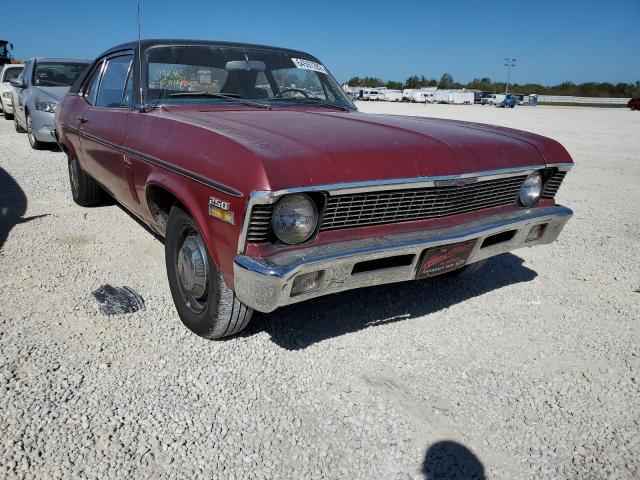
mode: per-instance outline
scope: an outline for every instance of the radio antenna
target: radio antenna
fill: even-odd
[[[141,30],[140,7],[140,0],[137,0],[137,19],[138,41],[138,50],[139,82],[140,108],[140,112],[143,113],[145,112],[145,106],[143,94],[142,73],[142,60],[141,37]]]

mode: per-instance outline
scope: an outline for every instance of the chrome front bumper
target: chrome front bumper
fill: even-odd
[[[236,255],[234,263],[234,281],[235,293],[239,300],[258,311],[270,312],[282,306],[329,294],[363,287],[410,280],[415,278],[422,252],[430,247],[478,239],[466,263],[471,263],[527,246],[551,243],[556,239],[574,212],[564,206],[542,207],[489,217],[476,221],[447,228],[421,231],[319,246],[287,251],[267,259],[258,259],[243,255]],[[353,273],[355,265],[365,261],[376,260],[401,255],[414,255],[411,264]],[[323,281],[318,289],[292,296],[291,292],[294,280],[299,274],[324,270]],[[500,233],[515,231],[510,239],[482,246],[485,239]],[[527,241],[527,237],[533,226],[546,224],[543,235],[539,238]]]

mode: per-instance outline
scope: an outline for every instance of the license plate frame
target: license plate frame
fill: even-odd
[[[464,266],[467,262],[472,251],[477,243],[477,239],[432,247],[425,249],[422,253],[418,266],[416,274],[416,279],[422,279],[440,275],[455,270]]]

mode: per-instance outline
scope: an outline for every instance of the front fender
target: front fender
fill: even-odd
[[[182,206],[197,223],[214,262],[221,272],[228,287],[233,288],[233,260],[237,251],[237,246],[244,205],[244,198],[233,197],[217,191],[212,188],[176,174],[155,171],[148,176],[145,186],[144,202],[146,211],[150,218],[154,218],[149,205],[149,190],[155,186],[165,190],[175,197]],[[209,200],[212,196],[229,202],[236,219],[234,225],[228,224],[209,215],[208,208]]]

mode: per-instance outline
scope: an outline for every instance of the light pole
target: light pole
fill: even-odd
[[[508,90],[510,78],[510,71],[512,67],[516,67],[516,60],[515,58],[509,59],[510,58],[505,58],[504,63],[505,61],[504,66],[507,67],[507,79],[506,86],[505,95],[508,94]]]

